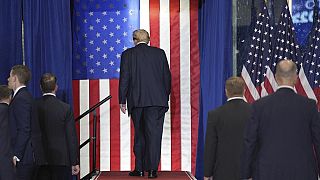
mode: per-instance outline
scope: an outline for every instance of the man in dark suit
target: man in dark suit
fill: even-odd
[[[32,140],[35,150],[35,157],[38,168],[37,180],[68,180],[71,178],[71,174],[75,175],[79,173],[78,150],[79,150],[75,127],[75,123],[72,110],[70,106],[56,98],[56,92],[58,88],[56,81],[56,77],[50,73],[46,73],[41,78],[40,83],[43,96],[35,101],[33,107],[32,130]]]
[[[240,176],[240,155],[242,151],[243,141],[243,133],[245,124],[250,115],[251,108],[249,104],[245,102],[243,97],[245,89],[245,84],[242,78],[238,77],[231,77],[226,81],[225,88],[226,95],[228,98],[227,102],[223,105],[214,110],[210,111],[208,114],[207,126],[205,143],[204,158],[204,172],[205,180],[212,178],[215,180],[238,180]]]
[[[245,135],[242,162],[241,178],[244,179],[252,178],[258,180],[318,180],[320,161],[320,121],[315,101],[296,94],[294,88],[297,78],[297,68],[295,63],[290,60],[282,60],[277,64],[275,77],[279,86],[277,91],[270,95],[257,100],[252,106],[253,112],[251,117],[247,124]]]
[[[12,154],[10,140],[9,128],[8,119],[9,121],[8,115],[9,111],[8,110],[8,106],[10,102],[11,98],[11,95],[12,91],[6,86],[1,84],[0,89],[0,140],[0,180],[12,180],[14,179],[14,175],[12,159]]]
[[[135,131],[134,143],[135,165],[135,170],[129,173],[130,176],[144,176],[144,171],[148,171],[148,178],[157,178],[157,171],[160,159],[161,149],[161,142],[163,129],[164,117],[165,113],[168,109],[168,105],[169,95],[171,91],[171,75],[165,53],[162,49],[148,46],[149,38],[148,32],[142,29],[133,31],[133,39],[135,47],[128,49],[122,53],[121,60],[120,74],[119,91],[119,98],[120,108],[123,113],[126,113],[126,103],[127,101],[128,112],[131,116],[133,120]]]
[[[18,180],[19,179],[27,180],[32,179],[34,168],[33,149],[31,143],[31,108],[33,99],[31,94],[27,90],[26,86],[28,82],[31,78],[31,73],[28,67],[23,65],[17,65],[12,67],[8,81],[8,87],[14,91],[13,98],[9,106],[9,123],[11,139],[11,144],[13,152],[13,156],[12,158],[13,162],[16,167],[16,172]]]

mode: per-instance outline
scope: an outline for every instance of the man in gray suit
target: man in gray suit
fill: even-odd
[[[318,180],[319,170],[320,165],[319,161],[320,153],[320,121],[315,101],[299,95],[295,92],[294,88],[297,78],[297,68],[295,63],[290,60],[282,60],[277,64],[275,77],[279,86],[276,92],[268,96],[262,98],[253,103],[252,108],[253,112],[251,117],[247,124],[245,133],[244,146],[242,161],[241,179],[253,178],[253,180]]]

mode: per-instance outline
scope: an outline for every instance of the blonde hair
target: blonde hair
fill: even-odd
[[[142,29],[138,29],[134,31],[133,34],[133,40],[136,40],[138,42],[144,42],[148,44],[150,40],[149,34],[146,30]]]

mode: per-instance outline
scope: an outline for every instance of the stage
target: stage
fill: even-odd
[[[144,177],[132,177],[128,176],[129,171],[109,171],[107,172],[103,172],[99,173],[96,177],[92,178],[95,180],[125,180],[129,179],[128,180],[148,179],[147,173],[146,172]],[[158,178],[155,179],[157,180],[196,180],[196,179],[191,173],[183,171],[161,171],[159,172],[158,173]]]

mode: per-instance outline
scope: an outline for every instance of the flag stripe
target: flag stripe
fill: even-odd
[[[170,59],[170,63],[171,75],[172,79],[171,81],[172,87],[170,103],[171,105],[171,134],[172,132],[171,139],[171,143],[175,145],[172,146],[171,157],[172,155],[171,162],[172,166],[171,169],[176,170],[181,169],[181,125],[181,116],[180,103],[181,105],[180,96],[181,95],[180,88],[180,32],[179,10],[180,10],[179,0],[171,0],[170,3]],[[182,58],[181,61],[185,61]]]
[[[106,102],[100,106],[100,157],[100,163],[101,161],[100,170],[103,171],[110,171],[110,128],[111,130],[110,123],[110,101]],[[109,80],[100,80],[100,86],[99,84],[100,89],[99,91],[100,97],[100,101],[110,95],[110,93]]]
[[[149,18],[146,17],[150,17],[150,14],[149,7],[150,9],[149,0],[140,0],[140,27],[141,29],[145,29],[146,31],[150,32],[150,22]]]
[[[127,171],[131,170],[131,136],[130,138],[131,132],[130,134],[131,129],[130,124],[131,126],[130,119],[127,113],[125,114],[119,111],[120,117],[120,152],[121,160],[120,158],[121,163],[121,167],[120,170],[123,171]]]
[[[89,87],[97,87],[95,88],[90,88],[89,91],[90,96],[89,101],[89,107],[92,107],[99,102],[99,80],[89,80]],[[99,108],[96,109],[97,119],[97,131],[96,148],[97,150],[100,149],[100,137],[99,139],[100,133],[100,128],[98,128],[100,125],[100,118],[99,114],[100,114]],[[90,113],[89,125],[90,125],[89,129],[90,133],[90,137],[93,137],[93,127],[94,129],[93,122],[93,113]],[[100,151],[96,151],[96,167],[99,168],[100,168]],[[90,149],[90,157],[92,157],[93,153],[93,148],[92,144],[89,145]],[[90,159],[90,171],[92,171],[93,164],[92,163],[92,159]]]
[[[160,45],[160,39],[159,35],[160,31],[159,19],[160,9],[160,4],[159,0],[150,0],[150,6],[149,4],[150,14],[150,34],[150,45],[152,46],[159,47]],[[147,20],[147,17],[146,18]]]
[[[198,132],[199,109],[199,99],[200,77],[200,62],[199,57],[198,28],[198,0],[191,0],[190,3],[190,38],[190,59],[191,79],[190,77],[191,83],[191,113],[192,129],[191,133],[192,139],[192,158],[191,169],[193,174],[195,174],[196,156],[197,156],[196,152]]]
[[[80,86],[79,88],[81,89],[79,97],[80,97],[80,114],[81,114],[87,110],[89,109],[89,80],[84,80],[80,81]],[[85,166],[82,167],[80,175],[81,178],[90,172],[90,166],[89,148],[89,144],[85,145],[80,151],[80,162],[84,164]],[[89,127],[89,115],[88,115],[81,119],[80,124],[80,144],[87,140],[89,137],[89,132],[90,134]]]
[[[159,21],[158,27],[160,24],[159,35],[158,33],[160,39],[159,44],[160,48],[162,48],[166,53],[169,65],[170,65],[170,50],[170,17],[170,1],[168,0],[158,0],[158,1],[160,5],[159,17]],[[172,165],[171,162],[172,156],[171,127],[171,108],[170,106],[169,109],[165,116],[162,140],[161,157],[161,170],[171,170]],[[169,107],[170,103],[171,99],[169,102]]]
[[[312,88],[311,88],[309,83],[305,75],[304,69],[302,66],[299,73],[299,76],[300,82],[305,92],[310,99],[313,99],[317,101],[317,99]]]
[[[181,102],[181,170],[187,171],[191,171],[191,129],[191,103],[190,70],[191,69],[190,62],[190,7],[189,0],[180,0],[180,57],[181,61],[180,70],[180,79],[181,77],[180,84],[181,92],[180,96]]]
[[[113,128],[110,129],[111,143],[111,150],[110,154],[111,160],[111,171],[115,171],[120,170],[120,154],[120,114],[120,110],[118,100],[118,80],[116,80],[112,79],[111,81],[110,79],[110,91],[113,98],[110,101],[110,105],[111,113],[110,118],[111,124],[109,125]]]

